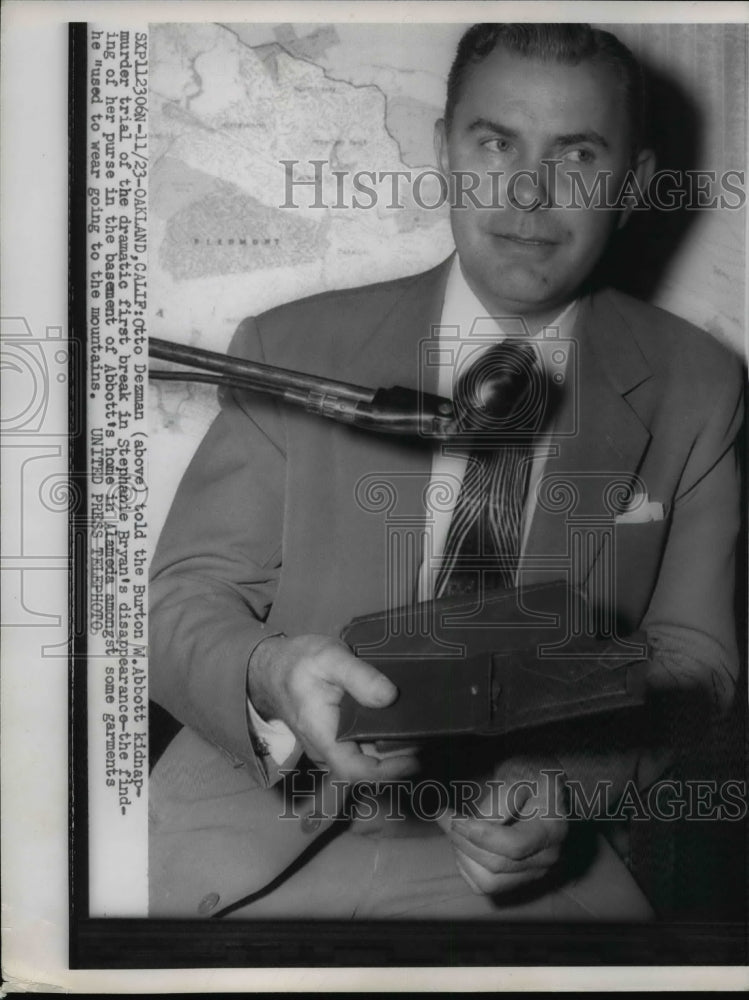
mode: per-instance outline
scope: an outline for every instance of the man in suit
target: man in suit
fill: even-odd
[[[733,443],[741,420],[739,366],[708,336],[673,316],[608,289],[594,289],[588,279],[628,210],[615,207],[570,208],[573,171],[587,183],[607,171],[617,191],[629,171],[644,189],[654,164],[643,142],[640,79],[632,56],[613,36],[578,25],[477,25],[462,40],[449,79],[445,117],[436,128],[437,156],[446,177],[469,171],[480,179],[476,200],[451,209],[457,255],[426,274],[311,298],[242,322],[229,353],[360,384],[403,385],[451,394],[454,364],[429,365],[425,345],[455,359],[517,334],[536,343],[541,363],[562,387],[552,430],[536,447],[523,513],[517,584],[564,578],[616,622],[619,635],[644,628],[649,643],[647,724],[636,728],[587,725],[548,741],[473,751],[471,774],[529,788],[523,807],[509,822],[503,793],[495,817],[389,820],[382,809],[352,822],[285,883],[236,911],[239,916],[471,917],[489,919],[648,919],[651,910],[622,863],[600,835],[583,859],[578,829],[565,811],[565,787],[574,782],[592,798],[603,785],[614,802],[631,782],[646,788],[669,766],[697,719],[720,717],[731,703],[738,667],[732,607],[733,555],[738,523],[738,485]],[[312,812],[284,820],[279,769],[295,769],[302,754],[346,781],[396,782],[419,774],[420,756],[415,748],[384,755],[335,738],[343,693],[370,707],[385,706],[398,696],[392,684],[336,638],[349,619],[430,595],[456,501],[441,513],[433,489],[461,485],[467,457],[368,434],[237,392],[230,392],[182,481],[154,558],[151,592],[151,695],[185,725],[152,774],[151,886],[153,915],[207,916],[273,880],[325,826]],[[631,503],[618,509],[611,497],[624,483]],[[587,526],[582,545],[569,543],[574,524]],[[555,160],[554,192],[545,179]],[[568,503],[553,500],[561,483]]]

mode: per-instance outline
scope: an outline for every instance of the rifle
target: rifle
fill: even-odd
[[[399,386],[373,389],[225,355],[156,338],[149,338],[149,357],[204,370],[183,372],[155,369],[148,371],[151,379],[165,381],[185,381],[215,384],[273,396],[288,404],[302,407],[309,413],[369,430],[388,434],[414,436],[434,441],[448,440],[458,432],[453,405],[449,399]]]

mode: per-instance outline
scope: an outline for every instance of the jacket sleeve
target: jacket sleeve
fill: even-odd
[[[221,390],[221,410],[200,445],[179,486],[155,551],[150,584],[150,696],[179,720],[222,749],[235,764],[248,763],[261,784],[269,784],[262,744],[253,740],[247,717],[246,675],[249,658],[256,644],[269,634],[264,623],[274,598],[281,566],[285,471],[285,430],[282,410],[272,398]],[[257,323],[249,318],[239,326],[228,353],[263,361],[262,348]]]
[[[643,789],[653,782],[685,752],[693,752],[712,724],[724,717],[733,703],[739,668],[734,602],[735,578],[735,551],[740,521],[740,488],[736,439],[743,417],[743,392],[739,366],[732,363],[724,383],[716,387],[714,406],[691,448],[673,500],[670,528],[656,586],[642,625],[652,650],[649,665],[650,707],[637,727],[590,726],[556,756],[570,778],[579,783],[588,798],[606,784],[609,801],[616,801],[630,780]]]

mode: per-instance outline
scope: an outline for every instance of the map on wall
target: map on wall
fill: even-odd
[[[433,129],[444,102],[445,78],[461,26],[429,25],[429,45],[424,45],[424,32],[394,25],[185,25],[151,26],[151,99],[149,296],[151,305],[150,335],[224,351],[240,319],[284,302],[327,289],[351,286],[418,272],[444,259],[453,249],[447,209],[425,210],[414,203],[408,186],[389,175],[373,208],[353,207],[350,189],[342,194],[334,170],[351,177],[358,173],[434,170]],[[151,384],[151,464],[157,461],[162,445],[174,463],[186,463],[215,411],[215,391],[202,386]],[[315,200],[313,160],[325,162],[319,170],[321,196]],[[152,525],[163,520],[160,498],[152,496]],[[394,182],[399,209],[390,208]]]

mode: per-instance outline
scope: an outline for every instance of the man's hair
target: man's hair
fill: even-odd
[[[498,46],[528,58],[556,62],[573,66],[585,61],[593,61],[610,66],[616,73],[622,86],[631,129],[631,146],[634,153],[641,148],[645,138],[646,94],[644,77],[641,67],[629,49],[612,34],[583,23],[482,23],[471,26],[462,36],[448,77],[445,116],[446,128],[450,129],[456,105],[468,69],[482,61]]]

